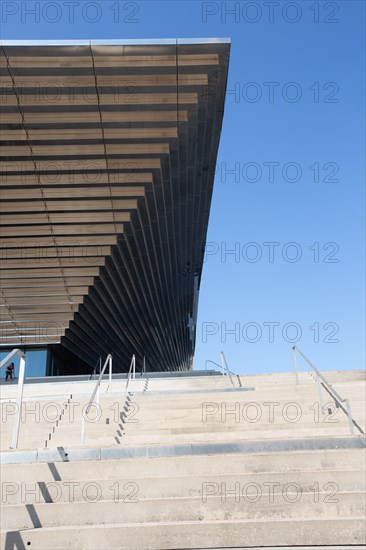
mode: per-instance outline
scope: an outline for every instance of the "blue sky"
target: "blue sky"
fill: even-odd
[[[200,294],[195,368],[203,368],[207,358],[218,362],[220,351],[224,350],[231,368],[239,373],[289,370],[292,366],[291,346],[295,343],[322,369],[362,368],[364,364],[364,229],[365,223],[364,178],[365,122],[364,101],[365,4],[361,1],[316,2],[310,1],[287,2],[115,1],[23,1],[3,0],[1,20],[2,39],[48,39],[230,37],[232,42],[228,90],[209,229],[207,253]]]

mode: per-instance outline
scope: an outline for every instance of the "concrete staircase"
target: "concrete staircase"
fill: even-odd
[[[24,392],[26,413],[21,424],[18,450],[9,450],[16,386],[2,385],[1,466],[1,548],[72,549],[199,549],[275,547],[362,548],[365,542],[365,439],[361,432],[365,430],[365,374],[360,371],[330,371],[325,375],[340,395],[350,398],[356,433],[351,436],[347,417],[324,391],[325,415],[321,411],[316,383],[308,373],[300,373],[300,385],[296,384],[292,372],[233,377],[234,386],[226,375],[168,376],[131,380],[126,392],[126,380],[115,377],[110,386],[107,379],[103,381],[98,406],[92,406],[81,445],[81,414],[90,398],[95,382],[86,380],[27,384]]]

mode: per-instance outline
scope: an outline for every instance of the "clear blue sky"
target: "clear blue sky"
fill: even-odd
[[[195,368],[204,367],[205,359],[219,360],[220,349],[224,350],[231,368],[238,373],[287,370],[292,366],[291,347],[295,341],[320,369],[362,368],[364,364],[364,327],[365,121],[364,102],[365,3],[360,1],[316,2],[311,1],[285,2],[117,1],[24,1],[2,0],[2,39],[65,39],[230,37],[232,42],[228,91],[208,236],[208,253],[203,275],[200,297]],[[229,250],[236,250],[236,254],[224,254]]]

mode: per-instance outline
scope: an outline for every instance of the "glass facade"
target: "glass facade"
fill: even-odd
[[[35,348],[33,349],[22,349],[26,354],[26,368],[25,375],[27,378],[36,377],[41,377],[46,376],[47,370],[47,360],[48,352],[47,348]],[[19,372],[19,367],[20,357],[17,355],[8,362],[13,362],[15,367],[15,377],[17,377]],[[3,348],[0,352],[0,360],[3,360],[14,348],[5,349]],[[1,370],[1,378],[5,378],[6,368],[6,364]]]
[[[36,347],[30,346],[18,348],[26,354],[26,369],[25,374],[26,378],[50,376],[57,376],[81,374],[90,374],[94,369],[75,355],[60,345],[50,345],[46,347]],[[5,378],[7,364],[14,362],[15,370],[15,377],[17,377],[19,372],[19,365],[20,357],[16,355],[1,369],[0,374],[1,379]],[[2,360],[15,348],[2,348],[0,352],[0,360]]]

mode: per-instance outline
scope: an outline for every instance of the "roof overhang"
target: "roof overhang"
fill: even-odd
[[[1,172],[1,249],[3,261],[0,272],[2,291],[1,345],[10,346],[61,343],[90,363],[98,356],[112,350],[121,363],[134,351],[142,356],[147,348],[159,369],[168,363],[176,368],[185,367],[194,347],[195,315],[219,139],[223,115],[230,45],[229,39],[156,40],[1,41]]]

